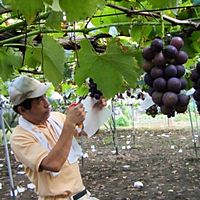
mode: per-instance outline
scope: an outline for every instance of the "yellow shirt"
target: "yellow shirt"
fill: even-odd
[[[41,161],[48,155],[48,150],[43,147],[40,143],[34,136],[32,133],[28,132],[18,125],[14,130],[12,134],[10,139],[11,145],[12,150],[17,160],[22,163],[25,169],[26,174],[30,180],[36,187],[35,189],[41,200],[68,199],[66,196],[77,193],[81,191],[85,188],[83,184],[78,164],[77,162],[70,165],[67,160],[57,176],[53,176],[47,171],[43,171],[39,172],[39,168]],[[50,124],[47,124],[47,126],[43,125],[37,126],[40,130],[45,136],[49,144],[53,147],[56,143],[57,139]],[[53,112],[52,114],[60,123],[64,123],[65,115],[57,112]],[[61,198],[62,194],[66,198]]]

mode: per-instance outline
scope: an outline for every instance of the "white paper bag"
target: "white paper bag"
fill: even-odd
[[[102,125],[108,120],[111,115],[111,110],[106,107],[105,107],[101,109],[94,107],[94,105],[97,101],[92,98],[88,96],[83,100],[81,102],[83,105],[85,109],[86,113],[86,117],[83,123],[84,126],[83,131],[90,137],[95,134],[100,127]]]

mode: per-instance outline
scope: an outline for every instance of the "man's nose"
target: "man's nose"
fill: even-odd
[[[46,96],[43,96],[42,100],[45,106],[45,107],[49,107],[50,105],[50,104]]]

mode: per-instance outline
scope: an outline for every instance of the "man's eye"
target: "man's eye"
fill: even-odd
[[[41,97],[37,97],[37,99],[36,99],[39,104],[40,100],[41,102],[43,98],[43,96],[39,96]]]

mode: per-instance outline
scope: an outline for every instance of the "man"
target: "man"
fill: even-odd
[[[12,149],[17,160],[23,164],[26,174],[30,180],[36,187],[35,189],[38,195],[40,200],[92,200],[97,198],[90,197],[90,194],[85,188],[83,184],[77,161],[82,154],[82,151],[75,138],[78,134],[77,127],[84,121],[86,113],[82,104],[70,107],[65,114],[57,112],[51,112],[51,107],[45,95],[45,94],[51,84],[42,83],[34,79],[27,76],[22,76],[15,79],[11,84],[9,88],[10,101],[14,105],[13,109],[20,114],[19,121],[19,125],[14,130],[10,139]],[[100,108],[104,107],[106,104],[104,100],[100,100],[96,105]]]

